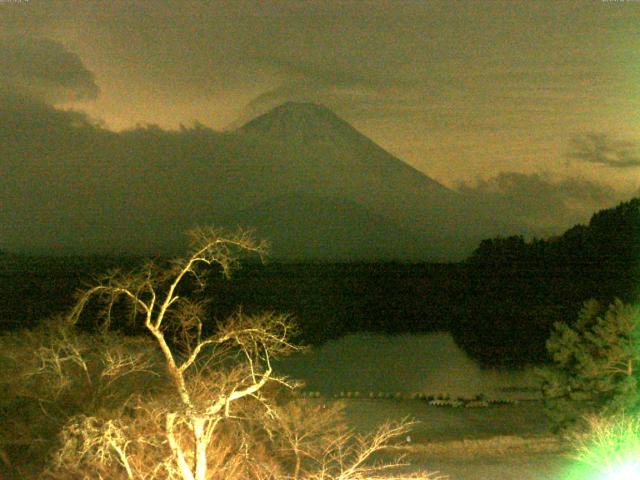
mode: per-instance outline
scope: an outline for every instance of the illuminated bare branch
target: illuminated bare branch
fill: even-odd
[[[209,227],[192,231],[190,255],[161,265],[150,262],[131,272],[113,271],[101,278],[98,284],[82,292],[65,325],[78,322],[94,303],[103,307],[99,349],[92,349],[62,328],[46,346],[34,353],[33,377],[50,378],[56,392],[65,392],[70,382],[84,381],[98,398],[113,398],[116,382],[145,377],[162,383],[155,391],[140,390],[116,401],[116,407],[83,410],[70,416],[60,436],[62,445],[55,457],[55,467],[47,478],[106,478],[133,480],[246,480],[367,480],[377,478],[411,478],[392,474],[404,465],[400,459],[378,464],[375,457],[388,449],[394,439],[406,433],[411,423],[389,424],[368,436],[355,435],[340,424],[331,407],[326,411],[305,404],[303,411],[285,391],[296,387],[296,383],[275,373],[272,359],[301,350],[289,340],[297,333],[289,316],[274,313],[246,314],[240,309],[223,322],[207,326],[207,302],[199,299],[206,291],[211,269],[228,276],[237,265],[241,252],[264,256],[265,243],[255,242],[246,231],[228,235]],[[130,342],[125,349],[107,335],[110,326],[126,305],[133,319],[141,320],[149,341],[136,348]],[[276,453],[259,455],[277,444]],[[288,408],[280,406],[283,395]],[[425,474],[418,478],[435,478]]]
[[[206,287],[206,279],[202,268],[218,266],[227,277],[236,266],[239,253],[250,252],[263,257],[266,245],[256,241],[247,233],[242,231],[228,237],[213,228],[201,228],[190,231],[191,253],[186,259],[175,259],[167,269],[158,269],[152,264],[147,264],[141,271],[128,274],[114,272],[103,279],[102,283],[87,290],[81,295],[69,318],[76,322],[92,298],[106,298],[108,312],[105,321],[108,327],[112,306],[122,296],[144,315],[144,325],[159,347],[182,406],[181,411],[168,411],[165,418],[166,436],[181,478],[192,480],[204,480],[207,474],[206,452],[214,430],[221,420],[232,416],[232,405],[246,397],[253,397],[271,381],[287,384],[284,379],[274,378],[270,358],[297,350],[288,340],[291,328],[288,316],[269,314],[258,316],[245,316],[240,312],[225,323],[219,325],[216,334],[203,339],[204,304],[179,297],[180,286],[187,277],[193,278],[202,290]],[[198,365],[205,353],[211,357],[233,349],[242,354],[246,360],[247,373],[238,377],[224,389],[209,389],[206,382],[194,382],[198,388],[194,390],[187,376],[191,367]],[[181,445],[175,429],[179,419],[191,431],[192,441],[190,446]],[[171,332],[186,353],[185,359],[179,356],[165,336]],[[113,368],[122,368],[129,360],[123,358],[113,362]],[[193,466],[188,463],[187,458],[193,458]]]

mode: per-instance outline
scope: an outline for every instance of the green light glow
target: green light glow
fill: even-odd
[[[587,435],[576,436],[574,440],[575,452],[572,456],[577,461],[563,480],[640,480],[640,419],[624,415],[610,419],[593,418],[589,420],[590,430]]]
[[[578,463],[572,467],[562,478],[562,480],[640,480],[640,461],[637,459],[629,459],[625,461],[623,460],[614,463],[608,462],[604,465],[598,466],[594,466]]]
[[[635,460],[631,460],[633,461],[626,462],[613,468],[613,469],[606,473],[602,480],[635,480],[640,479],[640,463]]]

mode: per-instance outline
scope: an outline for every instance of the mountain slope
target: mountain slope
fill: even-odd
[[[329,110],[319,105],[289,102],[249,122],[237,131],[248,141],[255,141],[278,148],[294,148],[292,157],[298,160],[298,173],[304,173],[303,188],[310,193],[348,200],[390,219],[422,241],[423,246],[440,258],[463,258],[490,232],[503,232],[510,229],[491,215],[491,210],[447,188],[393,156]],[[286,186],[286,176],[280,178]]]
[[[267,239],[271,243],[270,254],[274,259],[299,260],[338,260],[343,261],[387,259],[414,260],[429,256],[429,251],[421,250],[424,246],[421,241],[392,221],[349,201],[313,195],[301,192],[284,195],[235,213],[227,223],[237,222],[239,226],[255,229],[257,237]]]
[[[325,251],[329,258],[347,252],[360,258],[370,254],[380,259],[380,250],[371,251],[366,240],[372,236],[380,239],[386,258],[408,258],[421,251],[425,259],[457,259],[469,254],[480,239],[506,231],[475,204],[466,204],[466,199],[397,159],[325,108],[307,104],[286,104],[246,124],[236,132],[220,133],[201,127],[170,132],[151,126],[117,133],[92,124],[84,116],[62,112],[46,105],[6,104],[0,101],[0,163],[4,189],[0,190],[0,225],[5,226],[0,248],[17,251],[64,252],[125,252],[129,253],[172,252],[183,248],[182,232],[195,225],[210,224],[236,226],[239,222],[260,224],[272,208],[282,217],[288,210],[295,213],[300,231],[314,231],[320,244],[333,245],[337,251]],[[310,242],[302,239],[294,246],[290,233],[286,253],[299,258]],[[329,237],[338,224],[350,229],[348,235]],[[341,204],[348,213],[335,220],[331,214]],[[300,191],[309,196],[307,214],[301,202]],[[396,238],[392,232],[401,232],[404,239],[382,242],[383,237]],[[338,241],[351,242],[351,248],[342,247]],[[274,222],[286,229],[286,222]]]
[[[318,163],[329,162],[337,156],[341,166],[356,169],[367,169],[369,173],[385,177],[404,177],[403,180],[412,182],[424,188],[442,193],[454,193],[442,185],[394,157],[328,109],[319,105],[308,103],[288,102],[238,128],[239,133],[255,136],[277,142],[291,144],[305,151],[320,150],[328,156],[324,158],[318,158]]]

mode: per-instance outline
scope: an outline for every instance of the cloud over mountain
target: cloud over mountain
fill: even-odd
[[[178,130],[166,130],[152,126],[117,132],[102,127],[80,112],[55,108],[38,98],[0,95],[0,174],[4,183],[0,195],[0,223],[4,232],[0,249],[55,253],[84,252],[172,253],[183,248],[183,231],[200,224],[253,227],[274,244],[274,253],[280,258],[455,260],[468,255],[482,239],[496,235],[557,233],[575,223],[575,211],[588,213],[614,202],[615,192],[589,182],[566,181],[555,184],[542,177],[508,174],[454,191],[399,160],[328,109],[314,104],[289,102],[253,120],[236,131],[220,133],[199,125]]]
[[[568,154],[569,158],[584,162],[598,164],[618,169],[623,169],[635,167],[640,167],[640,148],[636,142],[617,140],[606,134],[602,133],[591,133],[574,138],[571,150]]]
[[[102,128],[80,113],[56,109],[41,101],[0,98],[0,171],[5,187],[0,194],[0,222],[4,227],[3,247],[10,250],[61,252],[171,252],[182,248],[182,233],[197,224],[256,227],[270,240],[281,243],[273,249],[282,258],[382,259],[457,259],[469,252],[484,235],[494,234],[500,220],[486,223],[489,213],[469,208],[463,197],[392,156],[324,106],[288,103],[230,133],[218,133],[201,126],[171,132],[157,127],[139,128],[118,133]]]
[[[527,174],[515,172],[503,172],[486,180],[478,179],[475,184],[463,183],[458,186],[458,191],[465,196],[486,202],[497,215],[506,218],[519,218],[527,227],[528,234],[542,236],[559,233],[562,229],[577,223],[584,223],[597,210],[605,206],[611,206],[628,198],[630,193],[622,192],[604,184],[573,177],[552,180],[548,174]]]
[[[99,92],[93,74],[86,68],[78,55],[68,50],[59,42],[44,38],[14,35],[16,36],[0,36],[0,86],[2,90],[15,92],[41,98],[54,103],[60,101],[96,98]]]

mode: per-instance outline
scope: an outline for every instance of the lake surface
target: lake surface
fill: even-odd
[[[376,397],[381,393],[400,394],[404,397],[417,393],[469,398],[481,394],[489,398],[503,398],[526,395],[528,399],[537,385],[537,379],[531,370],[510,371],[493,369],[482,369],[457,345],[449,333],[440,333],[391,335],[360,333],[340,338],[282,360],[276,364],[276,371],[305,382],[307,391],[318,391],[323,395],[332,396],[358,393],[362,397],[369,397],[372,392]]]

